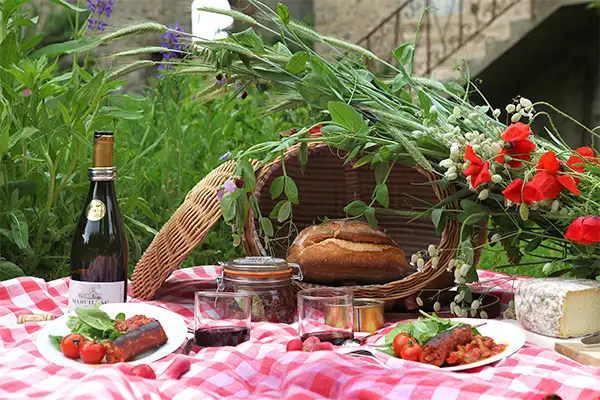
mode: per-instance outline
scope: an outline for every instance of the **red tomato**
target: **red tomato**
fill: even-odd
[[[402,359],[406,360],[415,361],[419,361],[422,348],[419,344],[415,341],[410,340],[401,350],[401,355]]]
[[[62,339],[60,348],[64,355],[69,358],[74,359],[79,358],[80,354],[80,349],[85,342],[85,338],[78,334],[69,334]]]
[[[302,351],[303,349],[303,344],[301,340],[299,339],[293,339],[287,344],[286,349],[287,352],[292,351]]]
[[[81,358],[85,363],[90,364],[99,364],[103,360],[106,351],[104,346],[100,343],[94,342],[85,342],[81,348],[80,353]]]
[[[138,364],[140,365],[136,365],[130,370],[129,374],[139,376],[146,379],[156,379],[156,376],[154,371],[149,365],[143,364]]]
[[[394,338],[392,346],[395,354],[397,357],[401,357],[401,353],[402,349],[409,341],[416,342],[416,340],[408,335],[408,333],[404,332],[402,332],[399,334]]]

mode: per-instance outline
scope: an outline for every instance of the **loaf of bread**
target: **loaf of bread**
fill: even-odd
[[[299,264],[304,274],[304,281],[312,283],[339,285],[372,284],[380,284],[403,278],[413,272],[413,268],[407,262],[405,253],[389,235],[381,229],[373,229],[368,223],[352,220],[328,221],[322,224],[308,227],[300,232],[289,249],[287,257],[288,261]]]

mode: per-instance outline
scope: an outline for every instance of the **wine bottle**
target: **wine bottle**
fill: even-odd
[[[92,306],[97,303],[117,303],[126,301],[128,261],[128,244],[115,192],[114,183],[116,176],[113,158],[114,136],[111,132],[95,132],[94,139],[93,166],[88,169],[90,185],[86,203],[77,225],[72,244],[70,265],[71,269],[69,295],[69,311],[81,306]]]

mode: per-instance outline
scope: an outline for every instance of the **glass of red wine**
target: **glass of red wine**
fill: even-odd
[[[299,323],[298,328],[300,337],[302,341],[311,336],[316,336],[322,341],[330,342],[335,345],[339,345],[349,339],[353,339],[354,334],[353,329],[353,293],[351,289],[343,288],[315,288],[313,289],[305,289],[298,292],[298,301]]]
[[[195,293],[194,316],[195,322],[194,341],[197,346],[208,347],[235,346],[248,340],[250,336],[252,302],[252,298],[250,294],[231,292],[214,292],[200,291]]]

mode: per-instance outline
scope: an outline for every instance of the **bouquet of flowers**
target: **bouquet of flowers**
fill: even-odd
[[[390,64],[364,48],[319,33],[290,19],[288,8],[279,4],[276,12],[257,2],[252,2],[260,13],[255,18],[239,12],[205,8],[201,10],[228,15],[251,27],[226,39],[211,41],[195,39],[185,56],[175,62],[168,74],[213,74],[219,78],[198,97],[210,97],[233,88],[236,96],[242,96],[247,85],[265,82],[277,83],[284,91],[276,100],[276,109],[305,105],[314,110],[318,123],[284,136],[278,141],[257,144],[238,155],[236,174],[218,192],[224,219],[232,224],[234,241],[239,244],[249,208],[259,218],[260,232],[267,242],[276,235],[271,218],[283,222],[292,218],[294,204],[298,202],[298,188],[283,166],[283,176],[274,180],[270,188],[272,198],[281,199],[270,216],[263,216],[253,195],[256,167],[280,158],[288,147],[300,145],[299,162],[305,165],[308,159],[307,143],[316,141],[326,143],[355,167],[371,164],[377,179],[371,202],[353,201],[344,208],[349,218],[364,218],[376,227],[378,213],[389,207],[386,179],[394,165],[401,164],[422,169],[439,177],[434,183],[443,187],[454,185],[456,190],[452,200],[460,203],[460,209],[451,209],[446,201],[421,211],[396,210],[403,215],[431,217],[436,228],[442,227],[447,219],[458,219],[461,223],[461,244],[456,257],[446,265],[436,265],[440,250],[432,245],[410,258],[420,272],[426,265],[423,259],[432,258],[427,267],[454,270],[455,280],[460,290],[452,306],[453,313],[463,317],[477,304],[471,295],[471,285],[477,281],[472,236],[482,228],[487,229],[489,244],[503,246],[511,263],[517,264],[526,253],[548,274],[593,278],[600,277],[600,256],[597,245],[600,240],[600,168],[598,156],[592,147],[570,148],[555,127],[551,116],[559,113],[590,133],[593,144],[598,133],[586,127],[546,102],[535,102],[521,97],[505,107],[506,123],[500,121],[502,111],[491,106],[467,77],[465,86],[412,75],[414,44],[403,44],[394,50],[395,63]],[[378,78],[366,67],[365,58],[382,63],[394,76],[386,80]],[[266,45],[254,29],[261,29],[281,37],[273,46]],[[324,55],[311,50],[306,41],[328,45],[332,53]],[[546,124],[544,132],[533,132],[530,125],[536,119]],[[483,105],[473,105],[468,98],[475,91],[482,97]],[[546,249],[543,255],[535,255],[538,248]]]

